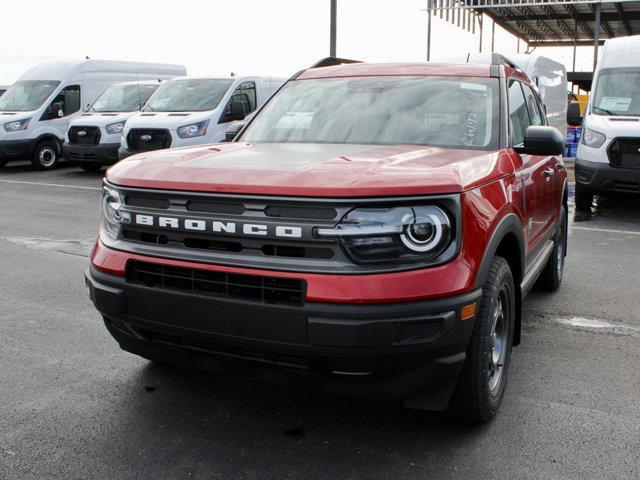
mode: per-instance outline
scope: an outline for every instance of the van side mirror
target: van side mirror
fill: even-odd
[[[225,142],[230,142],[234,140],[235,138],[245,126],[247,122],[236,122],[229,126],[225,133]]]
[[[53,117],[59,117],[59,118],[64,116],[64,112],[63,103],[61,102],[55,102],[51,104],[51,108],[50,109],[52,118]]]
[[[563,137],[559,130],[554,127],[546,126],[529,126],[526,130],[523,146],[514,147],[515,151],[520,154],[524,154],[544,156],[553,156],[563,154],[565,149],[565,142]]]
[[[230,103],[229,118],[232,121],[238,121],[243,120],[246,116],[245,106],[243,102],[239,101],[233,101],[233,99]]]
[[[578,102],[573,102],[568,104],[567,113],[567,121],[568,125],[573,126],[581,126],[582,122],[582,118],[580,114],[580,106]]]

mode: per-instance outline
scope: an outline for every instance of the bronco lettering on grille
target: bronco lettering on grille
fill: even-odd
[[[205,232],[224,233],[233,234],[239,231],[246,235],[262,236],[269,235],[286,238],[302,238],[302,228],[294,226],[257,224],[253,223],[239,224],[236,222],[226,222],[200,219],[169,217],[164,216],[156,217],[152,215],[136,214],[134,217],[134,223],[138,225],[178,230]]]

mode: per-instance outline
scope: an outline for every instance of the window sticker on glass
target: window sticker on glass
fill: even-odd
[[[276,124],[275,128],[282,129],[308,129],[311,125],[314,116],[314,112],[288,112],[280,118]]]
[[[628,97],[603,97],[600,102],[598,108],[605,110],[618,111],[628,111],[632,101],[632,98]]]

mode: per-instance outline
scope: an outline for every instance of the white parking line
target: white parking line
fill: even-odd
[[[575,230],[590,231],[608,233],[622,234],[633,235],[640,235],[640,231],[631,231],[625,230],[609,229],[589,227],[584,227],[572,226],[570,230]]]
[[[6,183],[30,185],[51,187],[62,188],[67,188],[83,190],[90,190],[94,191],[97,190],[101,190],[101,188],[95,187],[89,187],[74,185],[55,184],[49,183],[37,182],[33,182],[13,180],[0,179],[0,182]]]

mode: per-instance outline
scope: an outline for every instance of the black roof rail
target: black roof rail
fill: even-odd
[[[339,65],[343,64],[347,64],[362,63],[362,62],[358,60],[348,59],[336,57],[327,57],[320,60],[308,68],[319,68]]]

